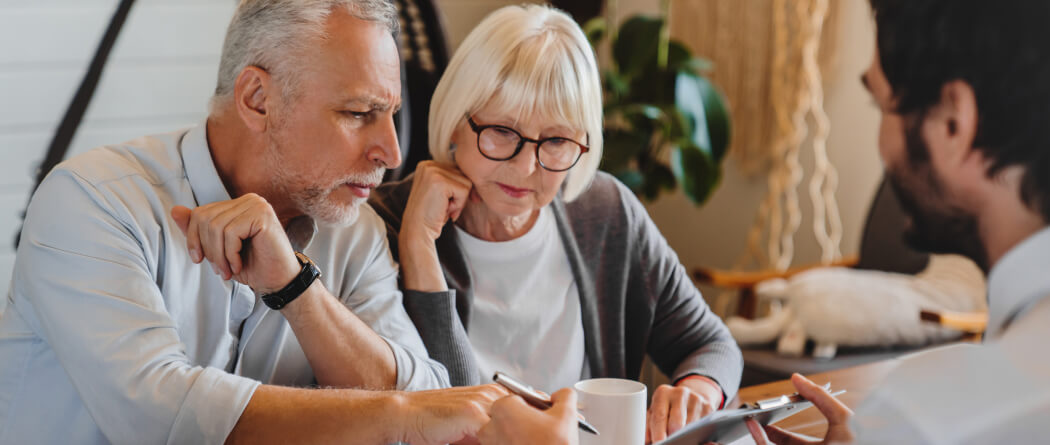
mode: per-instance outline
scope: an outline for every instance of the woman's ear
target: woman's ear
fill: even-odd
[[[234,106],[246,127],[256,132],[264,132],[267,128],[267,114],[271,105],[272,91],[272,79],[268,72],[256,66],[248,66],[243,69],[235,81],[234,94]]]

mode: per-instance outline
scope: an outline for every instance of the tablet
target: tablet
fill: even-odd
[[[708,442],[716,442],[726,444],[740,439],[750,434],[744,422],[748,418],[753,417],[762,425],[772,424],[791,416],[810,407],[812,403],[803,399],[795,393],[757,402],[739,409],[717,411],[710,415],[689,424],[666,439],[653,445],[696,445]],[[845,392],[843,389],[830,394],[836,396]]]

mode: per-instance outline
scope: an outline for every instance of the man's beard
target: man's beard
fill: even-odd
[[[271,176],[271,185],[279,193],[287,197],[300,212],[311,217],[320,224],[332,226],[347,226],[355,222],[359,214],[359,206],[367,199],[353,196],[350,203],[334,202],[332,196],[334,192],[348,184],[378,184],[382,179],[386,169],[378,166],[369,171],[350,173],[337,180],[322,185],[311,183],[310,179],[316,176],[313,172],[299,172],[291,170],[281,154],[287,147],[272,136],[268,152],[273,170]],[[327,166],[317,165],[316,172],[324,171]]]
[[[921,119],[906,128],[907,161],[897,168],[888,165],[886,171],[890,184],[904,211],[911,218],[911,224],[904,234],[905,241],[915,249],[932,253],[959,254],[970,258],[987,272],[987,254],[979,234],[977,217],[952,203],[930,161],[929,150],[921,134]]]

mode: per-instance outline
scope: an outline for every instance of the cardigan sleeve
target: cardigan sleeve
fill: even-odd
[[[403,304],[407,313],[418,331],[431,358],[443,364],[447,369],[451,386],[468,386],[480,384],[479,371],[468,336],[456,309],[456,291],[452,289],[441,292],[422,292],[404,288],[403,278],[399,276],[399,285],[403,294]],[[398,236],[401,224],[401,220],[411,188],[412,175],[400,182],[383,185],[376,189],[368,202],[385,222],[387,235],[392,255],[395,261],[399,261]]]
[[[731,400],[739,387],[743,366],[741,351],[720,317],[713,313],[690,278],[677,256],[637,198],[621,184],[617,183],[626,212],[631,239],[626,242],[635,244],[630,250],[632,267],[637,267],[647,294],[653,303],[652,325],[646,348],[649,355],[661,370],[675,382],[689,375],[701,375],[712,379],[721,386],[726,400]]]

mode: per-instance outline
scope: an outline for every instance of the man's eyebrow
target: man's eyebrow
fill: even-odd
[[[393,109],[396,113],[401,107],[401,102],[392,103],[379,97],[373,96],[359,96],[343,101],[344,104],[349,106],[354,105],[361,105],[368,106],[370,109],[384,112]]]

